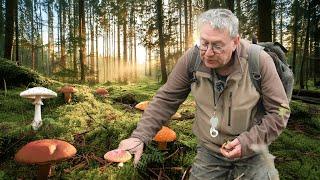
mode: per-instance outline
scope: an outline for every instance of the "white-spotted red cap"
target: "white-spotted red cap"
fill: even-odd
[[[105,159],[110,162],[116,162],[120,163],[125,162],[131,159],[132,157],[132,156],[128,151],[120,149],[114,149],[116,150],[112,150],[106,153],[104,156]]]
[[[17,152],[15,156],[15,160],[18,162],[29,164],[38,164],[45,163],[67,159],[75,155],[77,151],[75,147],[67,142],[61,140],[51,139],[45,139],[41,140],[37,140],[29,143],[24,146]]]
[[[58,96],[56,95],[58,94],[53,91],[43,87],[33,87],[35,88],[31,88],[20,93],[20,96],[23,97],[33,99],[37,98],[35,97],[37,96],[41,96],[41,98],[45,98],[43,99],[50,98]]]

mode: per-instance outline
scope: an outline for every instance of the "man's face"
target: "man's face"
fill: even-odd
[[[200,51],[200,55],[206,66],[210,68],[221,68],[225,66],[231,59],[232,53],[236,48],[236,47],[239,43],[239,36],[232,38],[229,36],[229,32],[227,30],[223,30],[213,29],[209,24],[205,24],[201,27],[200,32],[200,43],[199,47]]]

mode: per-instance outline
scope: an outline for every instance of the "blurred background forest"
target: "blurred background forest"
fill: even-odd
[[[207,9],[220,7],[232,10],[239,17],[241,37],[251,40],[252,36],[256,35],[259,41],[277,41],[284,45],[289,51],[287,55],[289,64],[291,65],[295,75],[296,83],[300,89],[308,89],[308,86],[320,86],[320,50],[319,46],[320,38],[320,9],[319,0],[153,0],[149,1],[141,0],[51,0],[0,0],[0,24],[4,24],[0,29],[0,56],[14,61],[19,65],[24,65],[53,78],[68,82],[87,82],[91,83],[113,81],[135,81],[144,76],[149,76],[166,83],[167,76],[180,56],[189,48],[193,46],[197,38],[196,25],[197,15]]]

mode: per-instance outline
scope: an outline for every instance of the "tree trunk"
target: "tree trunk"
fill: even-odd
[[[294,11],[293,24],[293,53],[292,66],[292,70],[295,75],[296,73],[296,58],[297,54],[298,34],[298,16],[299,2],[298,0],[294,0],[293,6]]]
[[[59,0],[59,7],[60,5],[59,9],[60,13],[59,11],[60,17],[60,43],[61,43],[60,47],[61,49],[60,64],[63,70],[64,69],[66,68],[66,64],[65,41],[65,23],[66,19],[65,21],[66,16],[65,15],[65,10],[64,5],[61,0],[60,2]]]
[[[189,1],[185,0],[184,1],[184,17],[185,25],[184,23],[185,27],[184,25],[185,29],[185,48],[183,49],[187,50],[188,48],[189,43],[188,41],[189,37],[188,30],[188,4],[187,2]]]
[[[182,36],[182,8],[181,3],[178,4],[179,12],[179,49],[181,53],[183,49]]]
[[[236,0],[237,10],[236,8],[236,13],[240,23],[242,18],[240,17],[242,17],[241,14],[242,10],[241,12],[241,1],[240,0]],[[243,33],[242,32],[242,26],[239,26],[239,34]]]
[[[305,19],[307,20],[306,35],[306,37],[304,43],[304,48],[302,60],[300,71],[300,89],[304,89],[304,84],[306,80],[306,83],[308,79],[304,79],[305,73],[305,69],[304,67],[306,64],[308,54],[309,44],[309,37],[310,21],[310,7],[308,4],[308,8],[306,13],[307,15],[307,17]]]
[[[188,45],[189,47],[192,42],[193,40],[193,28],[192,21],[193,23],[192,18],[193,18],[192,15],[192,6],[193,8],[192,4],[192,0],[188,0],[189,4],[189,14],[188,12],[189,20],[189,28],[188,35],[189,33],[188,41]]]
[[[100,82],[99,79],[99,53],[98,49],[99,51],[98,44],[98,24],[96,24],[96,82]]]
[[[86,49],[86,34],[85,19],[84,0],[79,0],[79,28],[80,44],[80,48],[79,52],[80,56],[80,60],[81,76],[81,82],[85,82],[85,67]]]
[[[276,41],[277,37],[277,34],[276,29],[277,31],[276,22],[276,6],[277,8],[276,0],[272,0],[271,4],[272,2],[272,42],[276,42],[277,40]],[[278,13],[281,14],[282,14],[282,12]]]
[[[233,12],[234,12],[234,0],[226,0],[227,8]]]
[[[34,3],[35,2],[31,1],[32,5],[30,6],[32,7],[30,11],[31,11],[31,18],[30,16],[31,20],[31,55],[32,65],[32,69],[34,70],[36,69],[35,54],[35,49],[34,34],[34,11],[33,6],[34,8]]]
[[[49,60],[47,60],[51,62],[50,74],[54,73],[55,69],[54,56],[54,44],[53,27],[53,13],[52,8],[53,4],[53,0],[48,0],[48,56]]]
[[[73,28],[69,29],[72,31],[73,31],[72,37],[71,35],[72,40],[73,50],[73,68],[75,75],[76,79],[78,79],[78,68],[77,51],[77,45],[78,41],[74,38],[77,37],[78,37],[77,29],[79,29],[79,26],[77,26],[77,13],[75,13],[80,11],[78,10],[76,5],[75,0],[73,2],[73,19],[74,17],[73,24]],[[69,22],[70,24],[72,23],[70,22]]]
[[[16,49],[15,53],[16,51],[16,61],[17,65],[21,65],[21,61],[19,59],[19,29],[18,24],[19,26],[18,17],[18,2],[15,0],[15,16],[14,14],[15,18],[15,35]]]
[[[0,49],[0,57],[4,57],[4,47],[2,46],[4,43],[4,37],[3,39],[4,31],[4,26],[1,26],[0,29],[0,46],[1,44]],[[4,16],[3,12],[4,10],[2,4],[3,6],[3,0],[0,0],[0,5],[1,3],[0,10],[0,24],[4,24],[5,23],[4,20]]]
[[[4,53],[4,58],[12,60],[12,52],[13,42],[14,30],[15,12],[17,1],[18,0],[6,0],[6,9],[5,28],[5,34]]]
[[[259,23],[258,32],[258,36],[259,42],[265,42],[272,41],[272,36],[271,13],[271,0],[258,0],[258,20],[259,18],[258,25]]]
[[[89,22],[90,20],[90,75],[93,79],[95,70],[94,53],[94,27],[93,22],[94,24],[93,20],[94,22],[93,13],[93,7],[91,7],[90,10],[91,10],[90,13]]]
[[[210,0],[204,0],[204,10],[206,11],[210,9]]]
[[[280,1],[280,28],[279,26],[280,30],[280,44],[283,44],[283,13],[284,7],[283,9],[284,3],[285,2]]]
[[[166,65],[164,49],[165,45],[163,34],[163,9],[162,0],[157,0],[156,8],[157,14],[157,23],[159,39],[160,57],[161,73],[162,77],[161,79],[161,83],[165,83],[167,80]]]

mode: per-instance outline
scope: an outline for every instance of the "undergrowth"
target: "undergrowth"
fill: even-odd
[[[163,178],[180,179],[184,171],[191,165],[196,152],[196,140],[192,132],[192,124],[194,120],[195,105],[192,96],[188,98],[177,111],[183,115],[179,120],[170,120],[168,125],[177,132],[177,141],[169,143],[167,151],[160,151],[154,142],[145,147],[144,153],[138,166],[135,168],[132,161],[125,163],[121,169],[115,164],[106,162],[102,157],[106,152],[117,148],[120,141],[130,136],[141,116],[142,112],[133,108],[137,103],[146,100],[151,100],[160,85],[150,80],[145,80],[136,84],[123,84],[109,83],[92,86],[80,85],[74,85],[79,91],[73,95],[71,104],[66,104],[61,93],[55,98],[45,100],[42,109],[43,126],[37,131],[32,130],[30,123],[32,122],[34,114],[34,106],[31,101],[21,98],[19,94],[24,88],[8,89],[7,93],[0,90],[0,179],[33,179],[37,173],[37,166],[21,164],[14,161],[14,154],[24,145],[31,141],[40,139],[51,138],[62,139],[74,145],[77,149],[77,154],[71,159],[54,164],[51,179],[157,179],[160,173]],[[320,106],[311,106],[296,101],[291,102],[292,114],[287,128],[275,142],[271,144],[270,150],[276,157],[275,162],[282,179],[317,179],[320,175],[320,167],[319,163],[320,155],[319,143],[320,125],[318,111]],[[94,92],[97,87],[103,87],[109,91],[109,96],[101,97]],[[57,91],[61,83],[50,85],[48,88]]]

